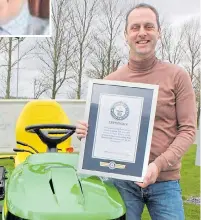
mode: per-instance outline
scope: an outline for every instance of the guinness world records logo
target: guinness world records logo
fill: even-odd
[[[123,120],[127,118],[129,114],[129,108],[127,104],[121,101],[114,103],[111,108],[111,115],[114,119],[119,120]]]

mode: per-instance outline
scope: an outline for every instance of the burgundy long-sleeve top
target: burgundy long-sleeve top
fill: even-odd
[[[159,90],[155,118],[149,162],[154,162],[157,166],[160,172],[157,181],[175,180],[180,178],[181,159],[190,146],[194,141],[196,130],[196,103],[195,95],[189,75],[184,69],[177,65],[159,60],[153,55],[144,61],[135,61],[134,59],[130,58],[128,63],[120,68],[116,71],[104,78],[108,80],[129,81],[127,82],[143,83],[159,85]]]

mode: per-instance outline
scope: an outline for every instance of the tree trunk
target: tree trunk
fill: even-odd
[[[11,75],[11,71],[12,55],[12,38],[9,38],[9,44],[8,59],[8,63],[7,74],[6,89],[6,94],[5,98],[8,99],[10,99],[10,91]]]

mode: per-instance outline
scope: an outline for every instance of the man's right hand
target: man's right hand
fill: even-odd
[[[76,126],[76,131],[75,131],[77,135],[77,137],[80,141],[83,137],[84,139],[87,135],[88,129],[88,123],[84,121],[78,121],[78,122]]]

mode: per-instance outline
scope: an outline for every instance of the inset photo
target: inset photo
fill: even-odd
[[[41,37],[51,37],[50,13],[51,7],[51,0],[0,0],[0,37],[29,37],[27,36],[34,37],[34,36]]]

